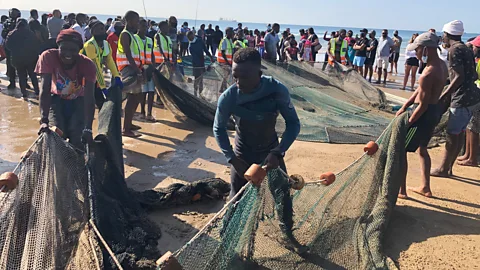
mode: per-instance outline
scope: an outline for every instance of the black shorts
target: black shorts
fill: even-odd
[[[408,58],[406,61],[406,65],[413,66],[414,66],[418,67],[419,65],[419,60],[415,57],[410,57],[412,58]]]
[[[375,57],[367,57],[364,64],[370,66],[374,66],[375,62]]]
[[[180,44],[182,50],[187,50],[189,46],[189,43],[187,42],[181,42],[181,46]]]
[[[438,104],[430,104],[426,112],[414,123],[409,127],[406,138],[406,152],[415,152],[420,146],[427,147],[435,129],[441,118],[441,106]],[[418,105],[417,103],[413,108],[412,113]]]
[[[399,56],[400,54],[396,52],[392,53],[391,53],[389,58],[389,62],[392,63],[392,62],[397,63],[399,59]]]

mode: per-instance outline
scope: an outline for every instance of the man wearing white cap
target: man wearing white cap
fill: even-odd
[[[473,51],[466,46],[461,40],[464,30],[463,23],[457,20],[447,23],[443,28],[443,40],[449,50],[449,64],[450,84],[441,96],[441,100],[450,105],[449,111],[450,111],[447,127],[447,141],[444,156],[441,165],[436,169],[431,172],[431,176],[444,177],[448,177],[453,175],[453,165],[463,145],[466,128],[472,116],[473,109],[480,103],[480,91],[475,84],[478,76],[476,72]]]
[[[431,160],[427,148],[436,126],[441,118],[442,112],[442,108],[438,101],[447,80],[448,74],[448,70],[445,64],[439,57],[437,52],[439,37],[429,31],[418,36],[415,41],[407,46],[407,51],[415,51],[418,59],[422,59],[426,66],[419,80],[419,86],[410,98],[397,113],[398,116],[403,113],[413,104],[413,112],[410,116],[409,120],[410,126],[407,134],[406,151],[413,152],[418,151],[420,158],[422,173],[422,186],[414,188],[409,188],[409,190],[427,197],[431,197],[432,193],[430,187],[430,178]],[[406,185],[406,178],[404,178],[400,189],[399,198],[407,198]]]

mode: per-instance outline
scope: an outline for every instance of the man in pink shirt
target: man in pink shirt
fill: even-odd
[[[69,139],[70,144],[82,150],[82,143],[90,143],[93,141],[92,132],[92,124],[94,116],[95,107],[94,88],[96,80],[96,68],[94,63],[87,57],[79,53],[83,45],[82,37],[79,33],[72,29],[67,29],[61,31],[56,40],[60,49],[51,49],[43,52],[38,61],[35,72],[42,76],[42,86],[40,90],[40,95],[39,104],[41,116],[41,122],[40,133],[49,131],[49,124],[56,126],[63,131],[65,139]]]

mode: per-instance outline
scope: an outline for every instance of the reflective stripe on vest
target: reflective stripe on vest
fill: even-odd
[[[342,65],[346,65],[346,54],[348,46],[346,40],[344,40],[343,39],[342,44],[340,51],[341,63]],[[335,55],[336,41],[339,39],[337,38],[330,40],[330,52],[334,57]],[[329,56],[328,63],[332,65],[334,65],[334,62],[337,60]]]
[[[153,43],[152,39],[148,37],[144,40],[139,36],[136,33],[135,35],[135,39],[136,38],[138,43],[141,46],[140,51],[141,56],[142,64],[143,65],[153,64],[151,60],[152,58]]]
[[[119,38],[116,61],[118,68],[119,72],[120,71],[127,66],[131,64],[130,63],[127,58],[122,45],[120,41],[121,39],[122,34],[127,33],[130,37],[131,41],[130,42],[130,49],[132,56],[133,59],[138,67],[141,67],[142,63],[142,56],[140,52],[140,45],[138,41],[130,32],[125,29],[121,32],[121,33]]]
[[[173,63],[173,55],[172,42],[170,38],[170,37],[162,35],[163,34],[159,33],[155,35],[154,40],[154,47],[155,63],[160,64],[166,61],[169,62]],[[158,39],[160,39],[160,44],[158,44]],[[166,60],[164,59],[167,58]]]
[[[84,44],[84,48],[86,48],[89,44],[93,45],[95,49],[96,59],[95,64],[96,66],[97,82],[101,87],[105,87],[105,83],[104,78],[102,65],[106,64],[105,63],[105,59],[110,53],[110,47],[109,43],[105,40],[103,42],[103,49],[101,53],[100,54],[101,47],[100,49],[95,39],[93,37]],[[85,49],[83,49],[83,54],[85,54],[86,56]]]
[[[245,41],[248,43],[249,42],[245,40],[243,42],[239,40],[236,40],[235,43],[235,47],[247,48],[245,47],[247,47],[247,43],[246,45]]]
[[[217,51],[217,61],[220,63],[225,63],[223,64],[232,63],[233,47],[233,45],[231,40],[225,37],[225,38],[222,39],[219,45],[219,47]],[[227,59],[224,59],[223,55],[222,54],[222,45],[225,40],[227,44],[227,47],[225,51],[225,55]]]

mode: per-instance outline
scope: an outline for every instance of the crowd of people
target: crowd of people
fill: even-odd
[[[175,16],[158,23],[141,18],[137,12],[129,11],[122,17],[110,18],[104,23],[83,13],[64,15],[58,10],[40,17],[36,10],[31,10],[29,19],[23,19],[18,9],[10,9],[8,17],[2,16],[2,46],[0,50],[1,60],[6,59],[8,76],[10,81],[9,89],[15,89],[17,74],[22,97],[28,99],[27,89],[31,87],[39,98],[41,117],[41,132],[48,131],[49,124],[59,127],[71,144],[79,148],[92,141],[92,124],[95,108],[101,109],[110,91],[122,91],[128,96],[124,111],[123,136],[138,137],[139,126],[133,124],[133,115],[141,103],[141,117],[148,121],[155,122],[152,112],[155,93],[153,78],[154,69],[160,67],[164,76],[170,78],[184,56],[191,55],[193,70],[195,95],[203,93],[202,75],[205,71],[205,55],[213,62],[217,62],[224,77],[234,76],[236,83],[230,87],[225,79],[215,118],[214,134],[232,169],[232,193],[238,192],[246,182],[242,175],[251,164],[264,162],[268,168],[285,167],[283,156],[299,133],[300,123],[287,89],[278,80],[260,75],[262,58],[274,64],[278,61],[301,61],[315,63],[322,46],[313,28],[299,30],[299,40],[288,28],[281,32],[279,23],[268,25],[266,31],[250,30],[239,23],[237,28],[227,27],[223,33],[219,27],[201,25],[198,30],[190,29],[186,21],[179,27]],[[426,196],[431,196],[430,176],[449,177],[456,159],[459,165],[477,166],[480,125],[480,64],[475,65],[475,58],[480,58],[480,36],[464,44],[462,40],[463,25],[459,20],[444,25],[443,38],[439,38],[433,29],[420,35],[412,35],[406,50],[404,89],[411,75],[412,96],[396,114],[401,115],[413,104],[413,112],[409,120],[411,125],[407,139],[407,151],[418,152],[421,158],[423,186],[411,190]],[[398,72],[398,63],[402,41],[396,30],[390,39],[388,30],[384,29],[377,40],[375,31],[361,30],[357,37],[352,31],[324,32],[323,40],[328,42],[323,68],[340,64],[351,66],[371,83],[374,66],[377,70],[377,84],[386,83],[388,73]],[[445,153],[441,166],[430,173],[431,163],[427,148],[434,129],[443,113],[448,110],[449,115]],[[227,125],[232,115],[237,121],[236,145],[233,151],[226,132]],[[279,144],[275,127],[278,111],[286,120],[286,130]],[[418,67],[422,70],[418,89],[414,89]],[[465,140],[466,131],[466,154],[458,157]],[[399,196],[406,197],[406,186],[402,185]],[[107,81],[106,70],[111,74],[111,83]],[[270,95],[275,95],[275,104],[270,102]],[[41,76],[41,88],[36,76]],[[28,76],[33,86],[27,85]]]

